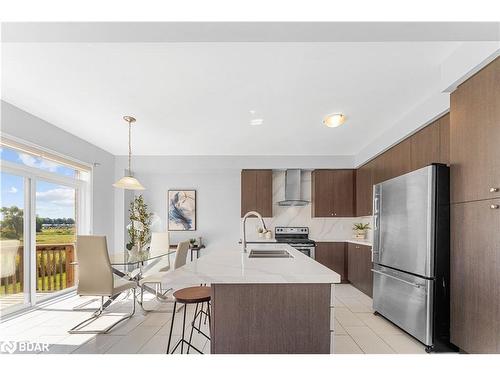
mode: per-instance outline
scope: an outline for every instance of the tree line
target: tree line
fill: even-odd
[[[23,218],[23,210],[14,205],[10,207],[2,207],[0,210],[1,215],[0,226],[0,234],[2,238],[11,239],[16,239],[21,240],[23,236],[23,227],[24,223]],[[36,232],[40,233],[44,224],[54,225],[55,226],[66,225],[70,226],[75,224],[75,220],[72,218],[42,218],[38,216],[36,218]]]
[[[37,221],[40,221],[41,224],[66,224],[70,225],[75,224],[75,220],[71,218],[41,218],[37,216]]]

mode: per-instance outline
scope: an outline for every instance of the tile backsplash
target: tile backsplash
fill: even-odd
[[[372,228],[372,217],[350,218],[311,218],[311,204],[300,207],[280,207],[277,202],[284,199],[285,189],[285,171],[273,171],[273,217],[265,219],[266,227],[274,232],[275,226],[306,226],[310,228],[310,238],[319,241],[340,241],[353,238],[354,234],[352,228],[354,223],[358,222],[369,223]],[[302,170],[301,198],[306,200],[311,201],[311,171]],[[258,224],[257,219],[249,219],[248,230],[248,239],[254,239],[258,238],[256,231]],[[368,230],[368,240],[372,239],[372,230]],[[253,224],[256,230],[251,230]]]

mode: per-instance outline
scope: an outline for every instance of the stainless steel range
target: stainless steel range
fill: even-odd
[[[282,243],[286,243],[292,246],[297,250],[314,259],[315,257],[315,248],[316,244],[313,240],[309,239],[309,227],[275,227],[275,238],[277,242]]]

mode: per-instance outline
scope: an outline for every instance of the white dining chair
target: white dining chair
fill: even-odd
[[[141,288],[141,293],[140,304],[145,311],[151,311],[144,308],[143,301],[144,287],[148,284],[155,284],[156,295],[157,299],[161,302],[169,302],[166,297],[166,295],[172,288],[168,288],[167,290],[163,291],[162,286],[162,279],[170,270],[174,270],[179,268],[185,265],[187,260],[187,256],[189,249],[189,241],[183,241],[178,244],[175,254],[174,264],[172,268],[162,268],[158,271],[153,273],[148,273],[139,281],[139,285]]]
[[[153,232],[151,238],[149,253],[151,258],[158,257],[158,258],[151,260],[147,266],[143,268],[142,274],[146,277],[146,276],[151,275],[158,272],[162,272],[166,271],[170,269],[170,256],[160,256],[169,252],[170,248],[169,233],[167,232]]]
[[[78,269],[78,281],[77,294],[80,296],[97,296],[101,297],[101,306],[89,318],[79,323],[68,331],[71,334],[107,333],[119,323],[133,316],[135,312],[136,295],[135,290],[138,283],[114,275],[110,261],[107,246],[106,237],[93,235],[78,235],[76,243],[76,253]],[[129,290],[133,290],[133,305],[131,313],[115,322],[110,326],[101,330],[84,330],[84,328],[98,319],[103,313],[106,305],[104,301],[105,296],[109,298],[109,302],[118,295]]]
[[[8,277],[13,276],[16,272],[16,258],[20,245],[20,240],[0,240],[0,278]]]

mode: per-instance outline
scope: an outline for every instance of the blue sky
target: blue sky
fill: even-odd
[[[1,147],[0,150],[1,156],[1,160],[9,161],[18,164],[22,164],[58,174],[70,177],[75,177],[76,173],[75,169],[70,168],[60,164],[47,160],[43,159],[39,157],[16,151],[5,147]]]
[[[75,193],[74,189],[64,186],[38,180],[36,184],[36,213],[41,217],[57,218],[62,217],[71,218],[75,219]],[[24,209],[24,181],[23,177],[9,174],[2,172],[0,179],[0,190],[1,194],[0,203],[1,207],[17,206]],[[76,174],[73,169],[63,166],[28,155],[23,155],[13,150],[2,148],[1,159],[10,161],[15,163],[28,165],[59,174],[72,177]]]

